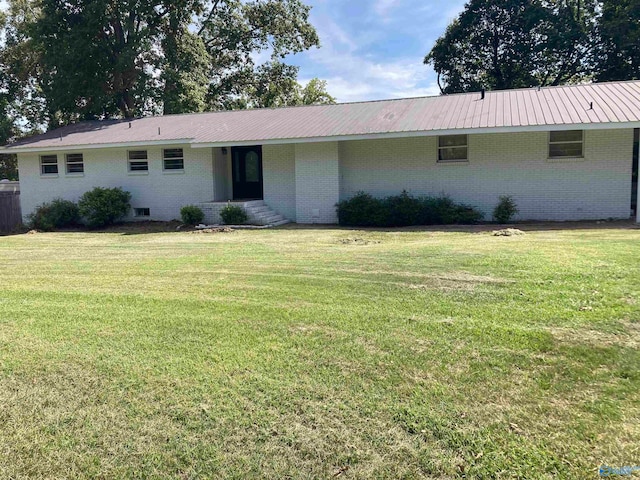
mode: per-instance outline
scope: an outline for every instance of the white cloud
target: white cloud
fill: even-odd
[[[373,39],[366,34],[356,38],[352,37],[332,19],[324,17],[314,21],[323,45],[320,49],[310,51],[306,55],[318,76],[327,81],[327,90],[341,102],[432,95],[438,94],[439,90],[435,84],[432,71],[422,63],[422,57],[399,57],[391,61],[386,61],[371,54],[360,53]],[[307,75],[307,70],[300,72]]]
[[[341,102],[435,95],[440,94],[435,73],[432,68],[423,64],[423,59],[438,37],[443,34],[447,25],[463,10],[465,0],[373,0],[367,2],[351,2],[358,5],[348,5],[342,0],[306,0],[315,7],[311,13],[311,21],[320,36],[321,47],[292,57],[288,61],[301,66],[300,77],[306,79],[316,77],[327,80],[327,90]]]
[[[397,6],[399,0],[378,0],[374,3],[373,10],[380,16],[384,16],[388,14],[391,9]]]

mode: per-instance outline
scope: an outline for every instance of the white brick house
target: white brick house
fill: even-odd
[[[0,152],[18,154],[23,214],[31,213],[37,205],[58,197],[74,200],[95,186],[121,187],[132,193],[131,219],[171,220],[179,217],[180,207],[193,203],[208,206],[209,222],[217,221],[214,204],[221,202],[259,199],[284,218],[301,223],[336,223],[335,203],[363,190],[376,196],[398,194],[404,189],[415,195],[449,194],[454,200],[478,207],[489,220],[500,195],[512,195],[520,208],[519,220],[571,220],[630,218],[637,181],[633,182],[640,115],[640,82],[610,83],[346,104],[155,117],[123,121],[85,122],[32,137],[2,148]]]

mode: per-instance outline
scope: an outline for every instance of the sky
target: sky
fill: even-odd
[[[316,77],[327,81],[327,90],[340,102],[346,102],[430,95],[439,94],[435,74],[431,68],[423,64],[424,58],[438,37],[443,34],[447,26],[463,9],[465,0],[303,0],[312,7],[310,18],[320,37],[321,47],[286,58],[288,62],[300,67],[299,78],[303,84]],[[6,5],[5,0],[0,0],[0,9]],[[267,60],[269,55],[265,52],[263,60]]]
[[[434,71],[422,62],[438,37],[443,34],[448,24],[463,10],[465,0],[306,0],[305,3],[312,6],[310,18],[320,37],[321,47],[288,58],[289,62],[300,67],[299,79],[304,83],[315,76],[328,82],[327,90],[340,102],[345,102],[431,95],[437,95],[439,91]]]

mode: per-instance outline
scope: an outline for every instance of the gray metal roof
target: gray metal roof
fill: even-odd
[[[640,81],[629,81],[487,92],[484,99],[477,93],[329,105],[216,112],[143,118],[130,120],[82,122],[18,141],[1,151],[11,151],[92,146],[182,143],[189,143],[193,146],[291,142],[388,136],[431,135],[460,132],[524,131],[534,129],[560,129],[564,127],[593,128],[617,128],[640,125]]]

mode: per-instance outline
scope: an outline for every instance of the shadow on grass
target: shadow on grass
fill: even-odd
[[[351,231],[390,232],[440,232],[481,233],[510,228],[518,229],[526,232],[547,231],[561,231],[607,229],[620,229],[625,230],[640,229],[640,225],[631,220],[624,220],[606,221],[578,221],[556,222],[529,222],[505,224],[485,223],[470,225],[438,225],[403,227],[387,228],[365,227],[353,227],[319,224],[310,225],[298,224],[290,224],[279,227],[279,229],[294,230],[312,230],[325,229]]]
[[[584,221],[562,222],[530,222],[507,224],[502,225],[490,223],[484,223],[472,225],[439,225],[387,228],[359,227],[350,227],[331,224],[298,224],[294,223],[272,228],[269,230],[331,230],[377,232],[427,232],[484,233],[507,228],[515,228],[527,232],[556,231],[572,231],[602,229],[612,229],[627,230],[640,229],[640,225],[631,220],[619,220],[617,221]],[[179,233],[196,231],[195,228],[185,226],[177,221],[164,222],[158,221],[142,221],[140,222],[126,222],[99,229],[89,229],[82,227],[69,228],[58,230],[59,233],[86,233],[132,235],[138,235],[164,233]],[[8,236],[39,233],[22,226],[10,232],[0,232],[0,236]]]

